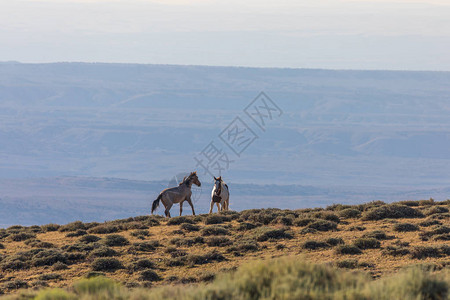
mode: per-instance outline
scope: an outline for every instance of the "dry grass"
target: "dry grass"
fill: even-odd
[[[161,286],[176,283],[200,282],[235,269],[245,262],[289,255],[299,255],[313,262],[325,262],[344,267],[359,268],[374,278],[387,276],[411,264],[431,263],[440,266],[449,265],[448,248],[443,247],[445,240],[434,239],[434,236],[445,234],[450,226],[450,220],[447,212],[450,204],[436,202],[423,205],[408,202],[410,208],[419,212],[413,215],[408,209],[406,218],[402,218],[401,213],[393,213],[397,219],[367,220],[367,214],[385,204],[377,203],[354,206],[342,206],[344,213],[339,213],[336,206],[324,209],[290,211],[286,210],[252,210],[213,217],[204,215],[179,218],[168,221],[162,218],[144,216],[100,224],[75,222],[61,226],[50,224],[40,227],[15,227],[0,231],[0,280],[0,293],[14,293],[18,288],[49,287],[68,287],[80,279],[103,271],[100,262],[118,261],[114,268],[105,268],[107,276],[126,286]],[[345,245],[352,246],[357,244],[363,253],[357,255],[343,254],[337,249]],[[422,226],[427,218],[417,216],[430,215],[440,216],[439,225]],[[407,224],[418,226],[418,231],[397,231],[395,224]],[[90,235],[74,236],[67,233],[86,230]],[[138,266],[144,260],[151,270]],[[53,245],[53,248],[42,249],[39,245]],[[7,268],[8,263],[14,267],[17,262],[17,269]],[[139,230],[146,234],[136,234]],[[52,276],[42,277],[44,273]],[[365,228],[360,231],[353,228]]]

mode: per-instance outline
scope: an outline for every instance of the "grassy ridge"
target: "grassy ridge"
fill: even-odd
[[[448,245],[450,226],[449,202],[426,201],[408,201],[392,204],[373,202],[355,206],[333,205],[324,209],[281,210],[277,209],[259,209],[210,215],[188,216],[166,219],[156,216],[144,216],[102,223],[89,223],[75,222],[61,226],[54,224],[27,227],[15,226],[0,231],[0,292],[18,297],[17,290],[30,289],[62,288],[68,289],[26,293],[49,299],[68,299],[72,297],[87,299],[102,298],[97,292],[106,293],[103,298],[171,299],[295,299],[299,298],[324,299],[370,299],[369,295],[379,295],[378,299],[416,299],[446,299],[449,279],[448,272],[450,249]],[[94,284],[95,296],[84,290]],[[337,269],[358,269],[358,274]],[[436,295],[427,297],[428,290],[437,291]],[[50,298],[52,294],[65,296]],[[401,286],[392,282],[405,282]],[[411,265],[419,265],[414,268],[407,268]]]

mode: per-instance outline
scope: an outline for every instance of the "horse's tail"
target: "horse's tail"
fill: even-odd
[[[157,199],[153,201],[152,206],[151,213],[152,215],[157,208],[158,208],[162,195],[160,194],[157,198]]]

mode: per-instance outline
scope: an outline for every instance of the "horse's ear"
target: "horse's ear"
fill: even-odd
[[[216,180],[220,180],[221,181],[222,180],[221,176]]]
[[[215,180],[217,181],[218,179],[214,176],[213,175],[214,179]]]

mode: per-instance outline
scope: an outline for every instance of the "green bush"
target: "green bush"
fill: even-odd
[[[257,241],[261,242],[266,241],[270,239],[291,239],[293,236],[286,231],[288,230],[281,228],[283,229],[277,229],[269,227],[263,226],[265,227],[260,227],[253,230],[253,235]]]
[[[79,229],[81,230],[75,230],[77,231],[70,232],[66,234],[66,237],[75,237],[82,236],[87,234],[87,231],[85,230]]]
[[[89,278],[82,279],[73,285],[74,291],[79,295],[99,295],[97,296],[103,295],[97,299],[110,299],[115,298],[114,295],[118,293],[120,289],[120,285],[111,279],[101,276],[97,276]]]
[[[93,235],[86,235],[82,236],[79,240],[80,242],[85,243],[93,243],[98,241],[102,239],[101,238],[97,236]]]
[[[228,249],[229,252],[239,253],[246,252],[251,252],[258,251],[260,248],[257,242],[253,240],[241,240],[234,242],[233,246]]]
[[[353,208],[347,208],[342,210],[338,212],[339,217],[348,219],[349,218],[358,218],[362,215],[361,214],[360,210]]]
[[[230,245],[232,243],[229,238],[222,236],[211,236],[206,239],[206,244],[211,247],[222,247]]]
[[[337,228],[337,223],[333,222],[334,221],[322,220],[318,220],[314,222],[308,225],[307,224],[307,228],[311,228],[320,231],[327,231],[336,230]]]
[[[130,247],[129,251],[133,252],[134,251],[147,252],[151,252],[155,250],[156,250],[156,248],[160,246],[159,242],[157,241],[147,241],[145,242],[135,243]]]
[[[184,246],[188,246],[188,247],[192,246],[196,244],[204,244],[205,242],[203,237],[194,237],[192,238],[174,238],[170,240],[170,243],[179,247]]]
[[[92,268],[94,271],[98,271],[113,272],[119,269],[123,269],[124,267],[120,261],[118,259],[114,258],[97,258],[92,264]]]
[[[103,243],[108,246],[125,246],[129,244],[129,242],[126,238],[121,235],[115,234],[111,234],[113,235],[108,235],[104,238]]]
[[[130,233],[130,235],[131,235],[138,238],[143,239],[145,239],[145,237],[149,237],[150,236],[150,232],[147,230],[137,230]]]
[[[76,222],[69,223],[65,225],[61,226],[60,226],[58,230],[61,232],[75,231],[80,230],[86,230],[87,228],[85,224],[80,221],[74,221]]]
[[[140,259],[132,264],[131,269],[135,271],[142,270],[150,269],[154,269],[155,267],[155,265],[151,260],[147,259]]]
[[[380,243],[377,239],[371,238],[357,238],[353,243],[355,246],[361,249],[371,249],[380,248]]]
[[[219,214],[214,214],[206,217],[205,222],[206,225],[220,224],[231,221],[231,218],[227,216]]]
[[[445,207],[441,206],[433,206],[424,210],[423,212],[426,216],[430,216],[435,214],[448,213],[449,211],[449,209]]]
[[[399,223],[394,225],[393,230],[399,232],[408,232],[415,231],[419,230],[419,227],[416,225],[409,223]]]
[[[390,245],[392,246],[388,246],[381,252],[385,255],[400,256],[404,256],[410,254],[409,248],[408,250],[407,248],[400,246],[394,246]]]
[[[365,238],[373,238],[379,240],[387,240],[392,238],[392,237],[385,235],[387,234],[383,231],[377,230],[375,231],[364,233],[362,237]]]
[[[345,244],[345,243],[342,238],[328,238],[325,242],[332,246],[341,245]]]
[[[78,298],[73,294],[72,294],[65,290],[58,288],[55,288],[51,289],[47,289],[40,291],[39,292],[36,296],[35,300],[75,300]]]
[[[186,231],[189,232],[199,231],[200,229],[200,227],[196,225],[189,223],[182,223],[180,226],[181,229]]]
[[[415,248],[414,246],[410,252],[412,258],[417,259],[422,259],[432,257],[432,258],[441,256],[440,250],[438,247],[430,246],[416,246]]]
[[[119,254],[118,252],[111,248],[107,247],[101,247],[91,251],[89,255],[92,257],[107,257],[118,256]]]
[[[307,217],[300,217],[296,219],[295,219],[293,223],[296,226],[307,226],[307,225],[316,221],[317,221],[316,219]]]
[[[336,253],[339,254],[343,254],[354,255],[361,254],[362,252],[359,247],[358,247],[354,245],[341,245],[336,248]]]
[[[223,227],[216,225],[210,225],[212,226],[208,226],[202,229],[201,232],[202,236],[221,235],[226,235],[230,234],[229,230]]]
[[[89,233],[94,234],[107,234],[119,232],[120,230],[119,226],[117,226],[110,224],[103,224],[90,228],[88,231]]]
[[[370,209],[363,214],[362,219],[365,220],[379,220],[389,218],[395,219],[400,218],[420,218],[425,216],[421,212],[412,208],[408,206],[402,205],[390,204],[392,205],[384,205],[379,207],[375,207]]]
[[[27,239],[32,239],[36,238],[36,234],[32,233],[22,232],[18,233],[17,233],[9,235],[8,238],[9,240],[17,242],[22,241],[29,240]]]
[[[327,248],[331,246],[329,244],[325,242],[309,240],[310,241],[307,241],[302,244],[302,248],[304,249],[313,250]]]
[[[427,219],[423,221],[424,222],[419,223],[419,226],[425,227],[429,227],[435,225],[441,225],[443,224],[439,221],[437,220]]]
[[[67,262],[67,256],[63,253],[58,250],[54,250],[48,249],[49,250],[44,250],[37,253],[33,256],[32,261],[33,266],[51,266],[58,262],[65,263]]]
[[[47,232],[57,231],[60,227],[60,225],[51,223],[50,224],[42,225],[41,227],[42,231]]]
[[[262,225],[263,224],[256,224],[245,222],[241,222],[243,223],[240,223],[237,229],[239,231],[245,231],[250,230]]]
[[[160,277],[155,271],[151,270],[145,270],[141,272],[139,276],[139,279],[143,281],[149,281],[151,282],[156,281],[160,281],[161,279]]]
[[[169,225],[180,225],[183,223],[188,223],[193,224],[197,222],[192,218],[184,216],[178,216],[180,217],[176,217],[170,218],[166,224]]]

